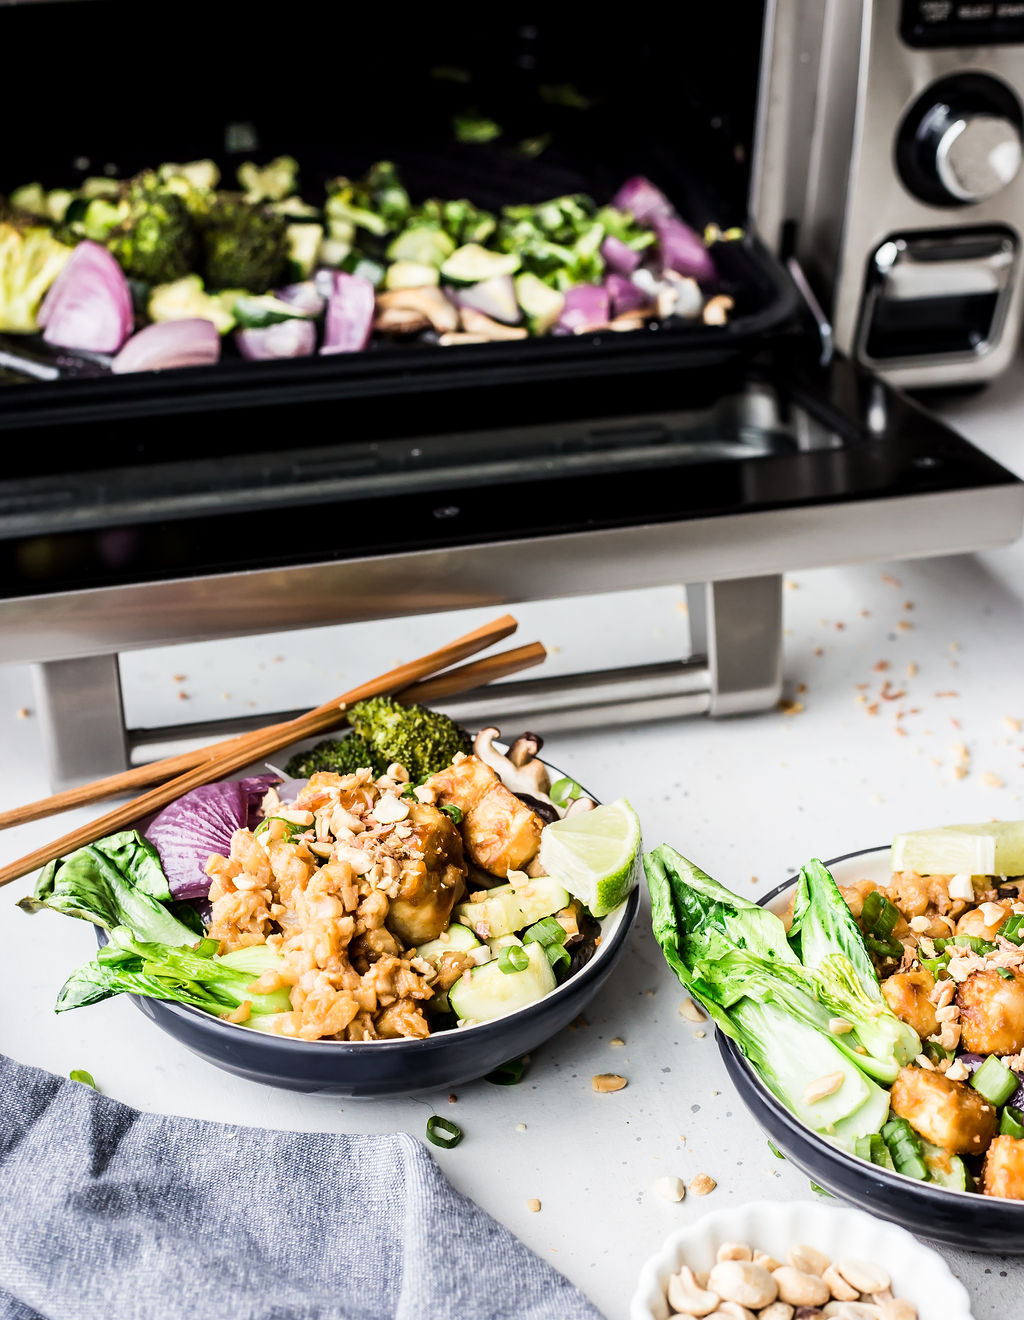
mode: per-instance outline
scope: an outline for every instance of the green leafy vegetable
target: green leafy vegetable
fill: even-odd
[[[80,1069],[74,1069],[69,1074],[70,1080],[83,1084],[95,1090],[99,1090],[92,1075],[88,1071]]]
[[[439,809],[451,819],[456,825],[462,822],[464,813],[458,805],[453,803],[442,804]]]
[[[290,992],[286,986],[263,995],[252,992],[252,985],[265,971],[282,966],[283,960],[265,945],[252,946],[221,957],[205,955],[201,949],[140,940],[126,926],[112,929],[110,943],[99,951],[95,960],[76,970],[61,989],[56,1006],[57,1013],[91,1004],[122,992],[158,999],[171,1000],[201,1008],[219,1016],[249,1001],[251,1015],[270,1015],[291,1010]]]
[[[821,969],[801,964],[781,922],[773,913],[731,893],[665,844],[643,858],[652,900],[653,930],[670,965],[691,994],[705,1006],[722,1031],[736,1041],[767,1086],[808,1126],[851,1150],[856,1139],[879,1131],[888,1114],[889,1096],[872,1078],[893,1081],[899,1069],[892,1051],[884,1058],[857,1049],[871,1049],[860,1033],[875,1041],[877,1018],[892,1017],[887,1006],[866,1001],[848,959],[824,944],[827,930],[846,932],[839,915],[825,909],[807,918],[807,940],[821,956]],[[855,1029],[836,1033],[831,1027],[832,1017],[841,1017]],[[807,906],[815,905],[815,890],[807,889]]]
[[[155,847],[133,829],[106,837],[48,865],[39,875],[33,894],[18,903],[23,910],[33,912],[45,908],[91,921],[107,930],[127,926],[141,938],[177,945],[192,944],[196,935],[193,928],[177,918],[166,905],[172,897]]]

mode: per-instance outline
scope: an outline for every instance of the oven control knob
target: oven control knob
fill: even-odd
[[[958,115],[954,113],[942,117],[945,121],[935,144],[934,167],[938,181],[951,198],[964,203],[978,203],[995,195],[1010,183],[1018,173],[1022,158],[1021,136],[1013,122],[996,115],[969,112]]]
[[[899,128],[896,144],[897,164],[905,186],[921,200],[940,207],[963,207],[983,202],[999,194],[1018,176],[1024,154],[1024,114],[1016,94],[1004,83],[988,74],[968,73],[941,79],[925,90],[912,105]]]

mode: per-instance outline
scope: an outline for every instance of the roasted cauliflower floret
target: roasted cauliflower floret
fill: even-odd
[[[1001,1134],[993,1140],[986,1155],[983,1170],[984,1194],[1007,1199],[1024,1199],[1024,1140]]]
[[[975,1053],[1007,1055],[1024,1051],[1024,977],[1015,971],[1008,980],[994,970],[981,970],[973,973],[959,985],[956,1001],[961,1010],[962,1044],[964,1049]]]
[[[881,988],[884,997],[895,1015],[912,1027],[923,1040],[939,1031],[939,1025],[935,1006],[929,997],[935,986],[934,978],[927,970],[921,969],[916,971],[895,974],[882,981]]]
[[[464,756],[426,781],[425,787],[433,791],[439,804],[456,806],[463,812],[462,835],[470,858],[476,865],[493,874],[504,877],[512,870],[522,870],[538,852],[543,821],[505,786],[491,768],[475,756]]]
[[[903,1067],[891,1090],[891,1108],[928,1141],[954,1154],[982,1154],[988,1147],[997,1131],[997,1116],[995,1108],[967,1083],[951,1081],[940,1073],[912,1067]]]

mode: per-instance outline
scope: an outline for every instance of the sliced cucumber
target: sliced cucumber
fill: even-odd
[[[489,947],[494,955],[498,954],[502,948],[513,946],[523,947],[523,942],[518,935],[513,933],[493,938],[487,941]]]
[[[376,288],[382,285],[386,272],[385,265],[371,257],[365,256],[357,250],[351,250],[340,263],[340,268],[348,273],[368,279]]]
[[[921,1144],[930,1181],[947,1189],[966,1191],[973,1189],[973,1182],[961,1157],[951,1154],[947,1151],[922,1139]]]
[[[455,243],[443,230],[436,226],[426,225],[414,225],[400,233],[388,246],[386,256],[392,261],[406,261],[424,265],[439,267],[455,251]]]
[[[556,988],[555,976],[543,947],[535,943],[525,947],[529,962],[522,971],[505,973],[496,961],[468,970],[449,991],[451,1006],[461,1021],[487,1021],[502,1017],[539,1000]]]
[[[308,319],[308,314],[301,311],[294,306],[277,299],[271,295],[254,295],[244,294],[236,299],[233,310],[237,324],[243,328],[262,328],[285,321],[295,319]]]
[[[459,922],[468,926],[484,939],[495,939],[522,929],[568,905],[571,897],[564,888],[548,877],[538,877],[516,887],[510,884],[493,888],[482,901],[464,903],[457,906],[454,915]]]
[[[353,250],[351,238],[346,239],[332,235],[323,239],[318,252],[317,261],[319,265],[331,268],[340,268],[349,257]]]
[[[446,280],[455,284],[473,284],[499,276],[513,274],[520,268],[520,257],[515,253],[500,253],[489,250],[475,243],[468,243],[455,250],[441,265],[441,274]]]
[[[526,316],[532,332],[536,334],[543,334],[557,321],[564,307],[565,297],[561,291],[552,288],[537,276],[528,271],[516,276],[515,283],[516,296],[519,304]]]
[[[435,967],[439,964],[441,958],[445,953],[466,952],[481,946],[481,942],[468,926],[453,922],[440,936],[418,947],[415,955],[422,958]]]
[[[286,238],[288,249],[287,273],[291,282],[299,282],[309,278],[315,267],[324,235],[323,225],[315,223],[300,222],[289,224],[286,229]]]
[[[409,261],[397,261],[388,267],[384,282],[385,288],[392,290],[435,286],[440,282],[437,267]]]

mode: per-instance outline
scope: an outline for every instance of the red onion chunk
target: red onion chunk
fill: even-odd
[[[608,292],[604,287],[597,285],[580,285],[570,289],[566,292],[564,305],[557,324],[564,329],[574,333],[583,333],[606,327],[610,319],[610,301]]]
[[[613,209],[630,212],[638,224],[652,226],[655,217],[671,217],[675,215],[675,211],[670,201],[652,182],[643,176],[634,176],[621,186],[611,203]]]
[[[111,364],[115,374],[212,364],[219,360],[221,348],[220,336],[212,322],[203,318],[186,318],[180,320],[157,323],[146,327],[128,340]]]
[[[611,303],[612,316],[617,316],[649,307],[652,301],[647,293],[621,274],[612,273],[606,277],[605,284]]]
[[[204,869],[210,854],[229,855],[232,834],[240,828],[254,828],[260,818],[260,805],[268,789],[281,781],[279,776],[270,774],[234,781],[223,781],[198,787],[171,803],[153,818],[144,834],[156,847],[173,896],[177,899],[206,898],[211,881]]]
[[[641,259],[640,253],[634,250],[621,240],[613,235],[608,235],[604,240],[601,247],[601,254],[608,268],[617,274],[628,276],[640,265]]]
[[[369,341],[372,330],[375,305],[375,292],[373,284],[366,278],[336,271],[334,279],[334,287],[327,304],[324,342],[320,350],[321,354],[330,354],[362,351]]]
[[[316,328],[311,320],[292,319],[261,328],[240,330],[236,336],[236,344],[242,356],[250,360],[260,360],[294,358],[312,355],[316,347]]]
[[[702,283],[714,282],[716,275],[715,265],[700,235],[678,218],[657,216],[652,221],[652,227],[657,235],[659,255],[663,268],[695,279]]]
[[[312,279],[286,286],[276,291],[274,296],[280,301],[292,307],[301,314],[312,317],[320,316],[327,299],[320,293]]]
[[[133,312],[129,288],[121,267],[107,249],[90,240],[79,243],[44,298],[38,317],[46,342],[60,347],[100,353],[116,353],[133,329]]]

